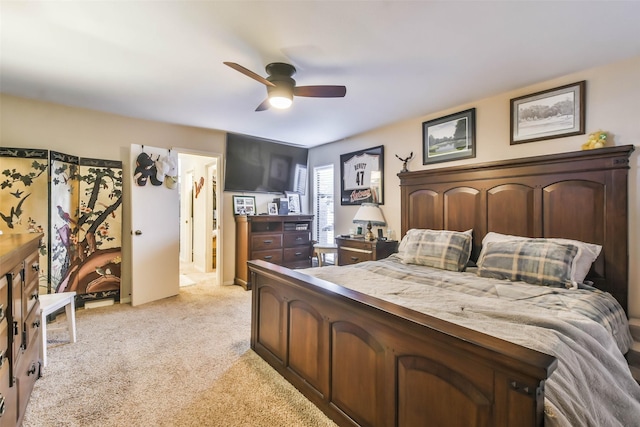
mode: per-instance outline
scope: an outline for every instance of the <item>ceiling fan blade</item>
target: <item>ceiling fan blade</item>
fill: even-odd
[[[294,92],[293,92],[295,96],[312,97],[344,97],[346,93],[346,86],[339,86],[321,85],[319,86],[302,86],[294,87]]]
[[[242,66],[236,63],[230,62],[222,62],[226,65],[259,82],[268,86],[275,87],[276,85],[269,81],[265,78]]]
[[[255,111],[263,111],[269,109],[270,106],[269,99],[267,98],[257,107]]]

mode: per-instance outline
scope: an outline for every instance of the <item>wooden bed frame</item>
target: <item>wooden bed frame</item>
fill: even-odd
[[[384,426],[540,426],[544,424],[544,384],[558,363],[554,357],[420,313],[264,261],[249,261],[253,285],[251,347],[339,425]],[[627,178],[632,145],[603,149],[424,171],[400,173],[401,188],[402,234],[411,228],[464,230],[473,229],[474,247],[472,258],[477,257],[482,239],[488,231],[535,237],[564,237],[600,244],[603,248],[588,277],[600,288],[613,294],[627,310],[628,247]]]

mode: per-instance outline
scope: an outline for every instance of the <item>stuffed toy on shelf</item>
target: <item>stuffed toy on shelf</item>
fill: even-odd
[[[589,134],[587,142],[581,145],[582,150],[588,150],[600,148],[605,147],[607,142],[608,135],[606,131],[599,130]]]

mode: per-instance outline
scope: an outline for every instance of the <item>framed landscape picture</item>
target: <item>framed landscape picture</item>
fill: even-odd
[[[475,151],[476,147],[475,140],[475,107],[468,110],[425,122],[423,124],[423,164],[429,164],[462,159],[472,158],[476,156]]]
[[[359,205],[365,202],[370,203],[383,204],[383,165],[384,153],[383,146],[378,146],[369,149],[361,150],[341,155],[340,157],[341,173],[341,205]]]
[[[585,134],[585,80],[575,83],[511,99],[510,113],[511,117],[510,122],[511,126],[510,143],[512,145],[575,135]]]

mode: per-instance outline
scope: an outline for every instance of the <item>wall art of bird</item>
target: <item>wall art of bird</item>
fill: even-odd
[[[15,224],[20,224],[20,218],[23,212],[22,205],[26,199],[30,196],[30,193],[25,196],[25,197],[21,199],[15,207],[11,207],[11,209],[8,215],[4,214],[5,213],[0,212],[0,216],[5,222],[9,228],[13,229]]]
[[[58,216],[59,215],[61,219],[67,223],[71,223],[76,224],[76,221],[71,217],[69,213],[65,212],[61,206],[57,205]]]
[[[19,199],[21,198],[24,191],[18,190],[14,191],[16,192],[10,192],[10,194]]]

